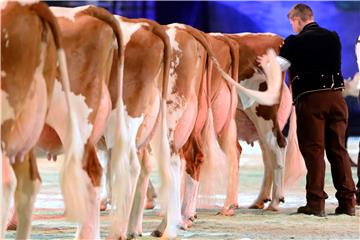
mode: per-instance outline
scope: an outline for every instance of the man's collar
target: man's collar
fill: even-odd
[[[318,27],[318,24],[316,22],[312,22],[307,24],[303,27],[303,28],[301,32],[302,32],[306,30],[310,29],[314,27]]]

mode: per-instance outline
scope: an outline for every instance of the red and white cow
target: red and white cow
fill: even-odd
[[[190,226],[195,214],[196,202],[198,191],[204,199],[206,195],[208,198],[205,204],[211,204],[211,200],[214,199],[216,194],[223,194],[234,188],[233,185],[237,183],[228,180],[228,174],[238,168],[237,166],[240,150],[237,143],[235,117],[237,102],[237,95],[234,87],[229,85],[213,67],[212,63],[208,62],[206,69],[206,80],[205,89],[206,95],[205,99],[199,107],[200,111],[196,125],[188,142],[183,149],[186,162],[186,166],[184,179],[185,183],[184,196],[182,205],[183,227],[186,228]],[[218,34],[216,35],[208,35],[207,39],[220,65],[225,71],[231,73],[232,78],[237,79],[238,59],[238,48],[235,42]]]
[[[71,105],[76,109],[75,115],[80,127],[80,140],[77,144],[85,147],[84,156],[77,162],[65,160],[63,170],[62,179],[65,183],[62,188],[64,196],[67,217],[81,223],[77,234],[79,238],[99,238],[99,215],[98,211],[99,201],[98,186],[100,185],[101,167],[96,156],[95,145],[103,134],[111,109],[111,102],[108,85],[113,62],[113,57],[115,50],[120,56],[121,50],[121,34],[119,26],[113,15],[103,9],[90,6],[82,8],[69,9],[63,8],[51,8],[58,18],[67,59],[71,81],[70,86],[73,92],[70,96]],[[55,82],[55,88],[45,127],[38,143],[38,147],[52,155],[58,154],[65,142],[67,126],[64,118],[70,114],[64,107],[64,98],[60,87]],[[78,166],[79,172],[73,172],[68,168],[73,165]],[[72,177],[68,180],[69,174],[73,174]],[[122,62],[117,62],[118,68]],[[71,185],[67,187],[66,183]]]
[[[114,56],[121,56],[123,53],[122,43],[123,39],[120,27],[115,17],[110,13],[104,9],[92,6],[84,6],[76,8],[66,8],[50,7],[51,10],[57,18],[60,28],[69,67],[69,71],[71,90],[75,93],[76,103],[74,100],[74,105],[76,106],[85,145],[85,152],[82,162],[82,166],[90,180],[87,184],[88,194],[83,197],[83,203],[86,207],[87,213],[82,219],[78,219],[77,212],[67,208],[66,211],[68,218],[82,221],[77,232],[77,237],[81,239],[98,239],[100,236],[100,217],[99,213],[100,199],[99,188],[101,179],[102,169],[96,151],[96,145],[104,133],[108,123],[113,106],[109,89],[110,79],[113,69],[121,69],[124,63],[120,61],[114,61]],[[58,138],[53,131],[43,131],[43,140],[41,146],[45,151],[52,152],[60,147],[55,144],[50,146],[46,144],[49,140]],[[53,125],[62,123],[59,114],[68,114],[65,112],[58,111],[53,115],[49,114],[54,121]],[[117,75],[115,80],[120,87],[122,84],[122,76]],[[58,104],[60,100],[55,100]]]
[[[252,102],[247,101],[246,97],[240,95],[241,103],[238,107],[237,119],[238,123],[238,130],[243,129],[239,125],[242,118],[240,116],[243,112],[250,119],[255,126],[263,156],[264,168],[264,176],[262,186],[259,194],[257,198],[250,208],[263,208],[266,201],[271,200],[268,210],[278,210],[280,202],[284,200],[284,173],[285,175],[285,185],[289,185],[290,183],[295,181],[304,174],[305,168],[297,145],[296,136],[296,125],[293,117],[290,127],[289,138],[289,146],[286,151],[286,141],[281,131],[285,124],[292,110],[291,103],[291,96],[289,91],[285,84],[283,84],[282,97],[280,105],[266,106]],[[274,48],[278,53],[284,39],[274,34],[246,34],[234,34],[228,35],[230,38],[248,47],[258,56],[262,55],[269,48]],[[247,68],[239,68],[239,80],[245,87],[249,84],[257,89],[266,89],[266,86],[261,79],[256,79],[255,64],[254,60],[250,60]],[[246,137],[239,134],[240,139]],[[288,175],[290,170],[293,176]],[[240,60],[242,54],[240,50]],[[270,194],[272,188],[272,196]]]
[[[167,140],[166,115],[166,92],[169,73],[171,49],[168,38],[158,23],[145,19],[129,19],[119,16],[115,16],[119,23],[123,32],[124,52],[124,66],[123,73],[125,78],[121,87],[114,78],[120,72],[114,71],[109,83],[109,88],[112,101],[116,107],[111,114],[110,122],[105,133],[105,147],[112,150],[110,166],[111,191],[112,219],[109,238],[116,239],[134,238],[142,234],[142,221],[144,200],[150,172],[152,168],[149,157],[148,149],[150,141],[156,141],[156,146],[151,149],[161,155],[158,159],[164,192],[170,192],[170,178],[167,167],[170,156],[169,144]],[[113,61],[119,61],[119,56],[115,56]],[[117,135],[113,136],[114,130]],[[162,197],[167,200],[168,196]]]
[[[1,222],[0,237],[3,238],[5,230],[10,201],[15,185],[15,205],[19,218],[19,224],[16,239],[25,239],[29,237],[31,226],[31,215],[36,194],[40,186],[40,177],[37,170],[35,156],[33,150],[41,134],[50,107],[51,99],[54,95],[53,90],[54,85],[62,86],[61,94],[65,97],[63,108],[70,112],[63,119],[67,126],[63,141],[66,161],[80,163],[84,146],[79,145],[80,139],[75,117],[69,96],[70,92],[65,57],[58,26],[56,20],[45,4],[33,1],[1,2],[1,102],[2,106],[1,123],[1,144],[2,158],[1,181],[1,185],[5,190],[0,192],[1,198]],[[58,58],[59,62],[61,83],[55,80]],[[67,168],[71,172],[78,172],[82,169]],[[17,183],[15,181],[10,162],[12,163]]]
[[[275,184],[282,184],[282,168],[285,155],[276,153],[285,151],[285,140],[280,130],[284,127],[291,110],[291,97],[288,88],[283,84],[281,103],[271,106],[261,106],[247,97],[240,94],[238,107],[236,106],[237,98],[231,88],[213,70],[211,64],[208,68],[211,89],[207,105],[211,107],[208,111],[207,123],[204,129],[194,130],[192,139],[184,149],[184,155],[187,160],[185,180],[186,184],[182,213],[185,222],[184,227],[191,225],[191,220],[195,216],[196,199],[198,188],[198,183],[200,179],[200,190],[203,199],[207,195],[211,201],[215,194],[214,188],[221,188],[226,189],[226,198],[222,213],[226,215],[234,214],[233,208],[238,205],[237,197],[238,175],[238,160],[236,127],[238,138],[251,142],[258,140],[260,135],[265,165],[265,172],[264,183],[270,181],[270,189],[272,179],[268,177],[273,175],[281,180]],[[234,79],[245,80],[249,89],[264,90],[266,77],[259,68],[256,61],[257,57],[265,53],[266,49],[272,48],[278,51],[282,40],[279,36],[260,34],[249,34],[241,36],[242,40],[238,36],[230,38],[222,34],[210,34],[208,38],[219,62],[228,72],[232,71]],[[298,172],[301,168],[294,168],[300,166],[304,169],[301,165],[300,156],[293,131],[291,131],[291,147],[295,147],[295,154],[291,154],[292,161],[287,168]],[[274,185],[273,198],[280,199],[282,195],[281,185]],[[287,182],[297,180],[303,172],[295,176],[289,176],[286,171]],[[244,106],[248,103],[257,105],[249,111],[244,110]],[[269,208],[273,210],[277,208],[279,200],[272,202]],[[277,165],[281,168],[277,173],[272,167]],[[268,138],[271,133],[275,134],[275,139]],[[219,138],[220,148],[215,143]],[[201,190],[204,186],[209,189]],[[203,139],[200,135],[203,130]],[[213,195],[209,196],[212,190]],[[214,120],[212,124],[212,115]]]

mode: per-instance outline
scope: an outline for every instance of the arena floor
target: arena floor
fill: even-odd
[[[327,217],[323,218],[295,213],[297,208],[305,203],[304,177],[297,185],[286,191],[286,201],[279,212],[271,212],[263,210],[253,210],[247,209],[257,195],[262,180],[263,170],[261,155],[258,145],[252,147],[242,143],[243,149],[240,171],[239,188],[239,202],[240,208],[236,211],[236,215],[232,217],[227,217],[216,215],[218,209],[199,209],[198,216],[193,227],[187,231],[179,230],[179,239],[278,239],[360,239],[360,206],[356,211],[357,217],[352,217],[345,215],[336,216],[333,214],[337,204],[334,194],[330,172],[328,166],[326,174],[326,190],[330,197],[326,202],[326,209]],[[58,170],[62,161],[49,162],[45,159],[41,159],[39,165],[41,176],[43,180],[42,187],[37,199],[33,219],[32,239],[73,239],[75,235],[76,225],[65,220],[63,216],[63,205],[59,187],[59,181]],[[145,211],[144,224],[144,236],[139,239],[153,239],[150,234],[160,222],[157,209]],[[101,212],[101,238],[106,238],[109,226],[109,211]],[[356,160],[359,138],[349,138],[349,152],[352,159]],[[159,183],[156,172],[150,177],[156,187]],[[8,231],[5,239],[14,239],[15,231]],[[352,168],[354,178],[356,181],[356,168]]]

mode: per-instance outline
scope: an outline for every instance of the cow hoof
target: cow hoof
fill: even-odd
[[[108,202],[107,200],[101,200],[100,205],[100,211],[106,211]]]
[[[231,216],[235,215],[235,210],[233,208],[229,207],[230,208],[223,208],[217,215]]]
[[[265,198],[263,201],[264,203],[271,202],[271,199],[269,198]]]
[[[261,203],[255,203],[250,206],[249,209],[263,209],[264,207],[264,203],[263,202]]]
[[[192,221],[189,217],[188,219],[182,221],[182,222],[179,227],[181,228],[179,229],[186,230],[187,230],[192,227],[193,223],[193,219]]]
[[[185,221],[183,221],[179,226],[180,229],[185,231],[188,230],[189,227]]]
[[[267,209],[267,210],[272,211],[279,211],[279,206],[277,206],[270,204],[268,208]]]
[[[128,240],[132,239],[136,239],[143,236],[142,235],[141,233],[129,233],[127,238]]]
[[[239,205],[236,203],[237,204],[232,204],[230,207],[233,209],[239,209]]]
[[[197,217],[195,217],[196,215],[189,217],[189,220],[193,222],[194,222]]]
[[[11,222],[9,222],[7,226],[7,230],[9,231],[13,231],[17,230],[17,223]]]
[[[151,236],[156,237],[162,237],[163,233],[158,230],[156,230],[152,232],[151,235]]]
[[[285,199],[286,198],[282,197],[278,200],[282,203],[285,203]]]
[[[154,208],[155,206],[154,201],[147,201],[144,208],[147,210],[155,209]]]

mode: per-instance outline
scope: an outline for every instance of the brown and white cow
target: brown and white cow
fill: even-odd
[[[234,214],[233,208],[237,206],[238,160],[237,144],[236,137],[236,129],[239,138],[250,142],[257,140],[261,135],[263,153],[265,165],[265,173],[264,182],[269,181],[268,176],[273,174],[271,159],[275,155],[271,151],[284,151],[285,143],[280,130],[284,127],[291,110],[291,97],[288,88],[283,84],[282,91],[282,96],[280,105],[256,107],[246,113],[243,106],[251,100],[245,96],[240,95],[238,107],[236,106],[237,98],[232,90],[213,70],[211,64],[207,69],[213,74],[209,83],[211,87],[207,105],[212,107],[208,110],[209,115],[205,128],[193,132],[194,138],[184,149],[187,161],[186,170],[191,176],[185,175],[186,186],[182,212],[184,220],[187,224],[192,225],[188,219],[193,219],[195,212],[198,181],[200,180],[200,190],[202,197],[208,196],[210,200],[215,196],[209,196],[210,191],[204,192],[201,188],[212,188],[213,194],[216,187],[226,189],[226,198],[222,213],[226,215]],[[245,41],[235,41],[222,34],[210,34],[208,38],[219,62],[229,71],[233,71],[233,77],[240,81],[247,79],[249,89],[264,90],[260,83],[264,85],[266,77],[259,68],[255,58],[265,53],[266,49],[271,48],[278,50],[282,40],[279,36],[260,34],[247,34]],[[300,169],[295,167],[299,166],[300,155],[296,143],[296,136],[291,136],[289,140],[297,155],[290,156],[298,160],[292,161],[288,168],[292,168],[293,172]],[[294,176],[286,175],[288,182],[299,178],[301,174]],[[272,131],[278,140],[270,141],[267,136]],[[284,155],[279,154],[278,159],[273,159],[282,163]],[[218,137],[221,149],[215,144],[210,142],[215,142]],[[204,138],[200,137],[199,131],[203,131]],[[275,210],[275,202],[269,208]],[[213,127],[210,120],[213,114]],[[252,39],[248,45],[247,38]],[[235,126],[235,110],[236,112],[236,126]],[[271,126],[266,121],[273,122]],[[281,144],[281,149],[276,147]],[[206,136],[209,130],[211,134]],[[282,175],[278,176],[282,180]],[[279,194],[280,190],[275,191]],[[270,149],[265,148],[267,145]]]
[[[292,110],[291,103],[291,96],[289,91],[284,83],[282,90],[282,97],[280,105],[266,106],[252,102],[249,102],[245,96],[240,95],[241,103],[238,108],[238,115],[236,118],[238,122],[238,130],[243,129],[239,126],[241,119],[241,114],[245,113],[255,126],[263,156],[264,168],[264,176],[262,186],[258,197],[249,208],[263,208],[266,201],[271,200],[268,210],[278,210],[279,204],[284,198],[284,168],[286,177],[285,181],[296,181],[289,175],[288,170],[297,170],[285,167],[295,165],[299,166],[296,173],[298,179],[304,172],[304,167],[301,163],[301,155],[297,146],[294,121],[290,126],[289,140],[291,144],[286,152],[286,141],[281,131],[285,124]],[[228,36],[239,43],[248,46],[255,54],[255,56],[260,56],[270,47],[278,52],[284,39],[274,34],[245,34],[233,34]],[[249,84],[256,89],[267,89],[262,79],[256,79],[255,65],[254,60],[247,62],[252,63],[253,67],[249,66],[246,68],[239,68],[239,80],[245,87]],[[246,136],[238,135],[241,140]],[[273,193],[270,195],[271,187]],[[240,60],[242,54],[240,50]],[[287,158],[287,164],[284,163]]]
[[[88,213],[81,223],[77,232],[77,237],[81,239],[98,239],[100,236],[100,220],[99,211],[100,199],[99,188],[101,179],[102,169],[96,151],[96,145],[105,132],[110,116],[111,111],[113,107],[109,90],[111,72],[115,69],[119,69],[123,66],[123,62],[114,60],[115,55],[120,56],[123,52],[122,43],[123,39],[121,33],[120,27],[115,17],[110,13],[104,9],[92,6],[86,6],[75,8],[66,8],[50,7],[51,10],[57,18],[60,28],[69,67],[69,71],[71,90],[75,93],[76,103],[74,100],[74,105],[76,106],[85,145],[85,151],[82,166],[89,177],[88,188],[88,196],[83,197],[83,204],[87,207]],[[44,131],[42,136],[44,140],[41,147],[50,153],[60,147],[55,145],[50,146],[46,144],[49,140],[58,138],[53,131]],[[54,121],[53,125],[60,124],[59,114],[68,114],[59,110],[53,115],[49,114]],[[69,218],[76,219],[78,213],[65,209]],[[117,85],[122,85],[122,76],[116,75]],[[59,104],[61,100],[55,100]]]
[[[0,238],[4,236],[10,200],[15,186],[14,175],[10,166],[11,161],[16,176],[15,205],[19,218],[19,227],[16,235],[16,239],[24,239],[29,237],[31,226],[31,215],[36,195],[40,186],[40,178],[36,165],[36,160],[33,150],[41,134],[50,106],[54,85],[63,86],[61,92],[64,96],[64,108],[70,113],[62,120],[67,124],[66,133],[63,140],[65,156],[66,161],[80,163],[84,146],[79,145],[80,139],[75,117],[69,96],[69,83],[64,52],[58,26],[56,21],[46,4],[33,1],[6,2],[1,3],[1,102],[2,106],[1,125],[1,134],[2,168],[0,172],[5,174],[1,176],[1,186],[5,187],[1,194],[1,221]],[[57,68],[57,59],[59,59],[61,84],[55,80]],[[81,169],[67,168],[68,171],[78,173]]]
[[[70,85],[72,92],[70,96],[71,103],[76,111],[75,115],[80,126],[80,139],[79,146],[85,146],[84,156],[78,163],[65,161],[63,169],[67,170],[62,175],[62,179],[71,185],[72,189],[63,184],[63,190],[67,216],[72,220],[78,220],[81,224],[77,234],[79,238],[99,238],[99,215],[97,210],[99,203],[98,187],[100,183],[101,167],[96,156],[95,145],[103,134],[111,109],[111,102],[108,85],[113,62],[114,51],[121,52],[121,34],[119,26],[113,15],[103,9],[90,6],[82,8],[69,9],[63,8],[52,8],[51,10],[57,15],[68,63],[69,63]],[[54,156],[62,149],[67,128],[64,118],[70,114],[64,106],[65,102],[59,86],[55,82],[55,88],[45,127],[38,143],[38,147]],[[73,173],[67,169],[75,163],[81,170],[68,180],[68,175]],[[85,180],[85,190],[81,187]],[[117,67],[122,63],[118,62]],[[80,200],[79,204],[74,203]]]
[[[169,73],[171,51],[168,37],[159,24],[148,19],[132,19],[116,16],[123,32],[124,52],[124,81],[121,87],[113,77],[118,74],[115,70],[109,84],[110,95],[114,106],[110,121],[104,136],[106,148],[112,149],[110,173],[112,175],[111,190],[112,220],[109,237],[115,239],[133,238],[142,234],[142,221],[144,200],[150,172],[152,168],[149,157],[148,149],[150,141],[155,141],[157,146],[152,148],[152,152],[158,152],[159,158],[157,158],[163,186],[166,192],[170,192],[170,178],[168,169],[170,154],[169,144],[167,140],[166,115],[166,92]],[[119,61],[118,56],[114,56],[114,61]],[[166,194],[163,198],[167,201],[168,197]],[[116,136],[112,136],[115,130]]]
[[[238,168],[239,151],[236,134],[235,115],[237,103],[237,95],[234,87],[228,84],[209,61],[206,68],[206,98],[200,106],[200,112],[197,123],[187,144],[183,149],[186,162],[186,172],[184,177],[185,187],[182,209],[182,214],[184,222],[182,226],[187,229],[191,224],[190,219],[194,218],[198,191],[204,199],[204,196],[208,197],[206,204],[211,204],[211,200],[218,194],[223,194],[234,188],[235,182],[227,181],[228,174]],[[207,39],[212,48],[216,58],[223,69],[231,74],[232,78],[237,79],[238,49],[235,43],[230,44],[231,40],[218,34],[216,35],[208,35]],[[201,184],[199,187],[199,180]]]

